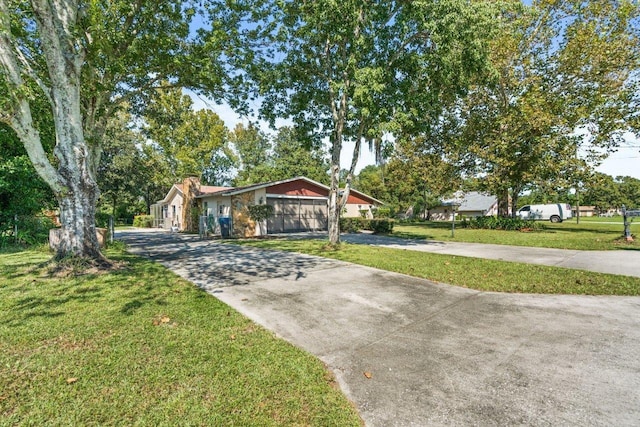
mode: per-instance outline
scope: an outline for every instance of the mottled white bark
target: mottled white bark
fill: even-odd
[[[340,210],[338,201],[339,197],[339,163],[332,162],[331,171],[331,179],[329,196],[328,235],[330,243],[336,244],[340,242],[340,230],[339,226]]]
[[[25,62],[9,32],[9,12],[6,0],[0,1],[0,61],[11,91],[8,105],[11,111],[6,120],[22,141],[37,172],[51,187],[58,200],[62,225],[61,243],[57,250],[57,257],[72,256],[86,256],[94,258],[101,258],[95,227],[95,208],[99,192],[90,170],[92,163],[91,154],[84,137],[80,100],[80,76],[84,55],[83,49],[75,35],[78,4],[73,0],[32,0],[31,5],[36,23],[41,48],[46,62],[49,86],[45,86]],[[49,100],[53,114],[56,136],[54,154],[57,160],[56,168],[49,162],[32,119],[28,96],[22,76],[29,76],[37,82]]]

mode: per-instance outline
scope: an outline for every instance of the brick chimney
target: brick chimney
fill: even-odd
[[[185,178],[182,183],[183,193],[182,218],[181,218],[183,226],[183,231],[192,232],[197,231],[198,222],[197,221],[197,202],[195,198],[200,192],[200,188],[201,186],[199,178],[194,176],[190,176]]]

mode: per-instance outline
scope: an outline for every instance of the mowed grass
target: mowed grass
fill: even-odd
[[[627,242],[622,238],[624,229],[621,218],[606,218],[610,221],[585,220],[581,217],[580,224],[576,224],[575,219],[556,224],[544,222],[544,230],[523,232],[517,231],[474,229],[463,228],[457,222],[453,238],[451,234],[451,223],[430,221],[407,223],[399,222],[394,225],[392,236],[413,239],[424,239],[431,240],[497,244],[521,246],[585,250],[606,250],[625,249],[640,250],[640,242],[637,237],[633,242]],[[631,224],[631,232],[635,234],[640,232],[640,220]],[[608,224],[617,220],[619,223]]]
[[[537,265],[420,252],[408,250],[342,243],[336,247],[329,246],[327,240],[246,240],[239,243],[267,249],[286,250],[340,260],[444,283],[485,291],[520,293],[606,295],[622,295],[633,296],[640,295],[640,278]]]
[[[44,252],[23,251],[0,254],[0,425],[215,425],[219,426],[344,425],[362,425],[352,405],[337,388],[332,377],[319,360],[276,337],[211,296],[152,262],[118,252],[111,252],[109,257],[128,263],[124,269],[107,274],[75,277],[49,277],[40,265],[50,257]]]

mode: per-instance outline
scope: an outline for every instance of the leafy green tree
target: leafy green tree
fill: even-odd
[[[193,102],[189,96],[183,94],[180,88],[158,89],[156,95],[150,101],[145,113],[145,132],[156,145],[165,158],[169,165],[169,172],[174,182],[180,181],[189,176],[197,176],[204,184],[221,184],[228,181],[228,171],[233,164],[233,155],[228,145],[228,132],[224,123],[215,112],[205,109],[197,111],[193,111]]]
[[[190,23],[196,9],[181,1],[91,2],[76,0],[0,0],[0,119],[16,132],[38,174],[51,188],[59,205],[62,225],[61,244],[57,250],[57,257],[82,256],[103,260],[95,233],[95,211],[99,193],[96,176],[107,121],[117,109],[125,104],[142,108],[148,95],[159,82],[170,80],[181,86],[193,86],[206,90],[219,100],[223,75],[219,71],[214,77],[204,78],[211,69],[222,70],[217,65],[219,50],[215,51],[209,46],[205,65],[199,55],[190,59],[193,45],[189,39]],[[48,158],[32,107],[44,98],[48,104],[55,131],[54,159]]]
[[[305,141],[293,127],[281,127],[278,132],[272,140],[256,127],[252,125],[246,128],[240,123],[232,133],[231,139],[234,143],[240,159],[241,168],[234,182],[238,185],[244,185],[262,182],[277,181],[299,176],[304,176],[328,185],[328,171],[329,167],[325,154],[321,149],[315,148]]]
[[[101,191],[101,203],[103,207],[109,206],[111,210],[110,214],[115,217],[119,217],[118,213],[127,211],[127,207],[133,206],[142,196],[141,192],[146,178],[146,169],[142,167],[142,157],[138,147],[144,143],[143,136],[129,127],[132,121],[130,115],[120,111],[109,123],[103,137],[103,149],[97,173],[97,181]]]
[[[269,173],[267,169],[267,163],[270,153],[271,148],[271,143],[268,137],[255,125],[250,123],[246,126],[239,122],[230,134],[229,138],[231,143],[237,152],[239,170],[234,180],[234,184],[238,186],[270,181]]]
[[[414,213],[423,212],[423,216],[427,217],[427,210],[437,206],[443,197],[459,189],[462,184],[462,180],[457,167],[445,159],[442,154],[441,139],[445,136],[434,126],[429,132],[418,138],[404,139],[397,142],[395,151],[386,168],[387,181],[390,195],[397,205],[399,211],[405,211],[410,207],[414,207]]]
[[[7,233],[11,233],[11,242],[18,241],[31,244],[44,241],[48,236],[48,229],[54,224],[40,216],[45,210],[55,210],[55,199],[50,189],[46,184],[37,174],[24,148],[19,142],[15,132],[4,124],[0,122],[0,247],[9,242]],[[16,218],[18,223],[18,236],[13,235]]]
[[[274,122],[277,117],[290,117],[296,128],[317,139],[329,138],[331,159],[329,209],[329,238],[332,243],[339,243],[339,213],[347,199],[362,142],[381,152],[385,133],[397,131],[401,128],[418,129],[439,113],[442,100],[464,91],[471,77],[485,67],[485,42],[491,22],[496,18],[499,4],[495,2],[471,2],[459,0],[410,2],[403,1],[321,0],[314,1],[280,0],[266,1],[240,0],[234,2],[234,8],[210,9],[216,17],[225,16],[212,22],[211,35],[227,32],[239,35],[239,44],[229,48],[229,57],[246,71],[246,76],[257,82],[255,95],[263,96],[261,114]],[[354,142],[354,150],[344,190],[339,198],[339,178],[341,153],[344,141]]]
[[[552,192],[565,192],[572,186],[579,193],[599,158],[596,152],[598,148],[610,149],[620,143],[624,133],[632,130],[635,114],[634,99],[638,92],[638,63],[640,40],[638,36],[638,9],[629,1],[611,1],[589,2],[566,0],[536,1],[503,23],[501,34],[493,40],[491,60],[496,72],[488,83],[475,86],[468,97],[453,107],[459,114],[461,141],[461,155],[470,172],[483,176],[479,182],[482,188],[497,195],[501,202],[501,214],[507,214],[506,202],[510,197],[514,213],[521,192],[534,185]],[[587,156],[579,157],[577,153],[595,147]]]
[[[167,159],[155,148],[153,144],[143,144],[140,148],[140,157],[141,163],[139,168],[144,176],[141,187],[142,198],[146,206],[145,212],[150,212],[151,205],[162,199],[167,193],[174,183]]]
[[[622,177],[616,177],[616,181],[620,184],[618,184],[621,201],[627,208],[632,209],[640,209],[640,181],[639,179],[627,176]]]
[[[320,149],[310,147],[308,143],[303,140],[295,129],[291,127],[281,127],[274,139],[273,146],[273,151],[270,157],[271,172],[269,173],[270,180],[280,180],[290,178],[296,176],[304,176],[324,184],[329,184],[329,174],[328,176],[329,165],[324,152]]]
[[[0,221],[5,221],[16,215],[31,215],[39,213],[44,209],[51,209],[55,207],[55,199],[50,189],[46,184],[37,174],[23,146],[19,142],[15,132],[5,124],[0,122]]]
[[[387,187],[385,176],[385,166],[381,165],[369,165],[361,169],[354,181],[353,188],[370,195],[375,198],[382,201],[389,201],[389,190]]]
[[[594,173],[585,183],[584,189],[582,193],[582,204],[594,206],[602,212],[612,208],[618,208],[624,203],[621,196],[619,184],[610,175],[599,173]]]

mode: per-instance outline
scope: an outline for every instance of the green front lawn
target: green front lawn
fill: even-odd
[[[640,278],[614,275],[562,268],[438,254],[354,244],[342,243],[335,249],[322,240],[278,240],[250,240],[234,242],[262,248],[283,250],[303,253],[336,259],[440,282],[485,291],[557,294],[616,295],[640,295]]]
[[[580,224],[576,224],[575,219],[557,224],[543,222],[544,230],[526,232],[461,228],[457,222],[453,239],[451,235],[451,223],[430,221],[418,222],[399,222],[394,225],[393,236],[414,239],[420,239],[495,244],[566,249],[589,250],[640,249],[639,237],[631,244],[622,239],[623,231],[622,222],[614,224],[608,224],[601,221],[585,220],[581,218]],[[633,234],[640,234],[640,221],[632,223],[631,230]],[[613,223],[617,218],[607,218]]]
[[[118,252],[110,252],[109,257],[129,263],[123,270],[101,275],[91,274],[78,277],[47,277],[46,268],[37,266],[50,256],[43,252],[23,251],[0,254],[0,425],[253,425],[257,426],[304,425],[362,425],[352,405],[337,388],[332,377],[317,359],[276,337],[211,296],[152,262]]]

